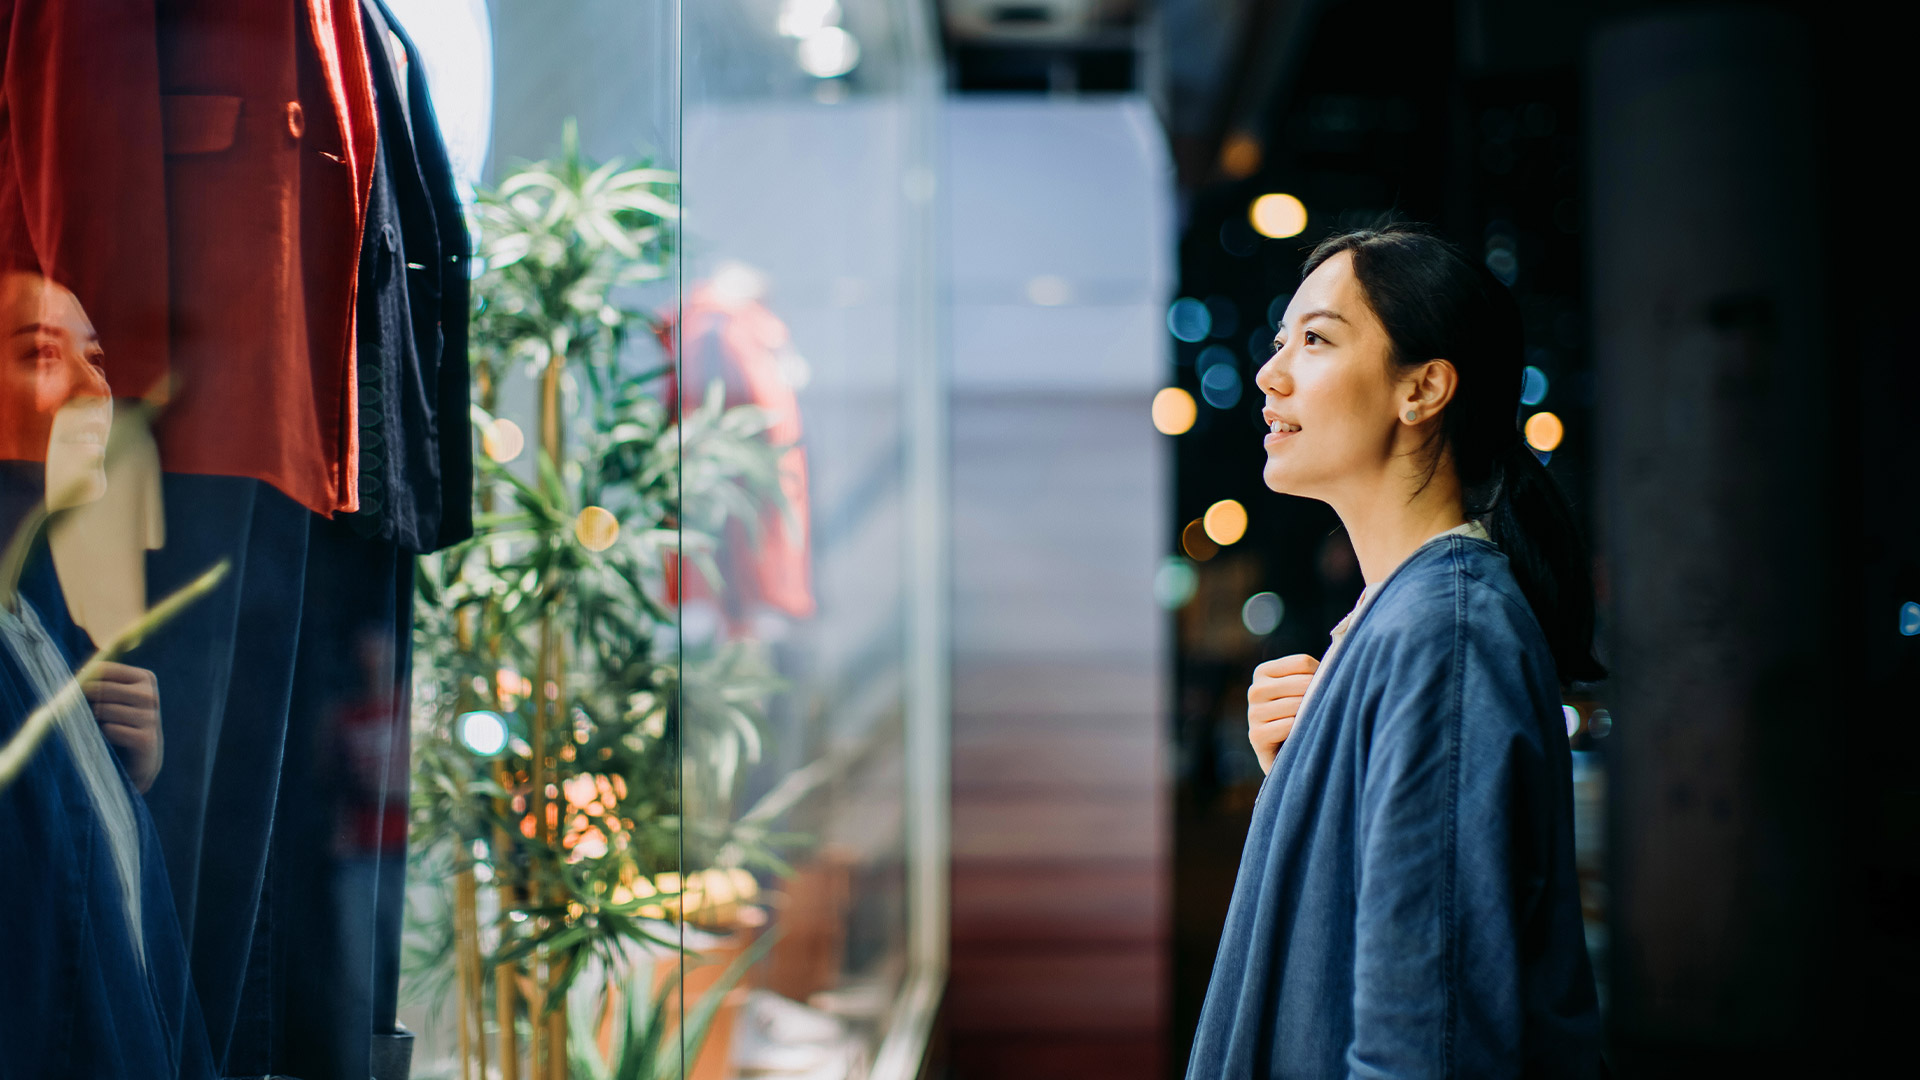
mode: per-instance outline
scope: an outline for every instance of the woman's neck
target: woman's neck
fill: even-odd
[[[1406,486],[1397,482],[1371,484],[1332,505],[1345,527],[1359,563],[1364,581],[1370,586],[1383,580],[1425,541],[1442,532],[1466,523],[1459,483],[1449,463],[1443,462],[1425,486],[1409,499]]]

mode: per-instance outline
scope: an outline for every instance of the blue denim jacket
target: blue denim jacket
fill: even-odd
[[[1341,653],[1277,758],[1258,799],[1188,1068],[1189,1080],[1266,1077],[1600,1076],[1600,1021],[1581,920],[1574,864],[1570,757],[1554,663],[1543,635],[1497,546],[1450,534],[1427,543],[1395,570],[1351,627]]]

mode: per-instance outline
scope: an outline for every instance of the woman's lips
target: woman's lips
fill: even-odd
[[[1281,432],[1270,432],[1263,440],[1263,446],[1270,451],[1284,441],[1298,435],[1300,431],[1283,431]]]

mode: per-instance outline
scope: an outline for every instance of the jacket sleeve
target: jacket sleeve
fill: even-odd
[[[1352,1041],[1346,1058],[1352,1077],[1513,1076],[1520,1074],[1522,1014],[1515,895],[1515,845],[1527,845],[1527,789],[1538,757],[1528,736],[1538,707],[1516,657],[1523,651],[1518,636],[1498,620],[1466,619],[1464,600],[1456,595],[1398,634],[1382,665],[1384,683],[1367,753],[1357,827],[1358,865]]]

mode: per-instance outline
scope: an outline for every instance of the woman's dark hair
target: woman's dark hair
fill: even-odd
[[[1403,369],[1435,359],[1449,360],[1459,375],[1455,392],[1427,449],[1429,483],[1447,449],[1460,479],[1467,516],[1480,519],[1504,554],[1548,641],[1562,682],[1600,680],[1607,672],[1593,654],[1594,602],[1590,555],[1565,495],[1520,435],[1518,420],[1524,365],[1522,318],[1512,294],[1498,279],[1451,244],[1418,225],[1399,223],[1334,236],[1317,245],[1302,270],[1303,278],[1333,256],[1348,252],[1355,276],[1391,341],[1390,363]]]

